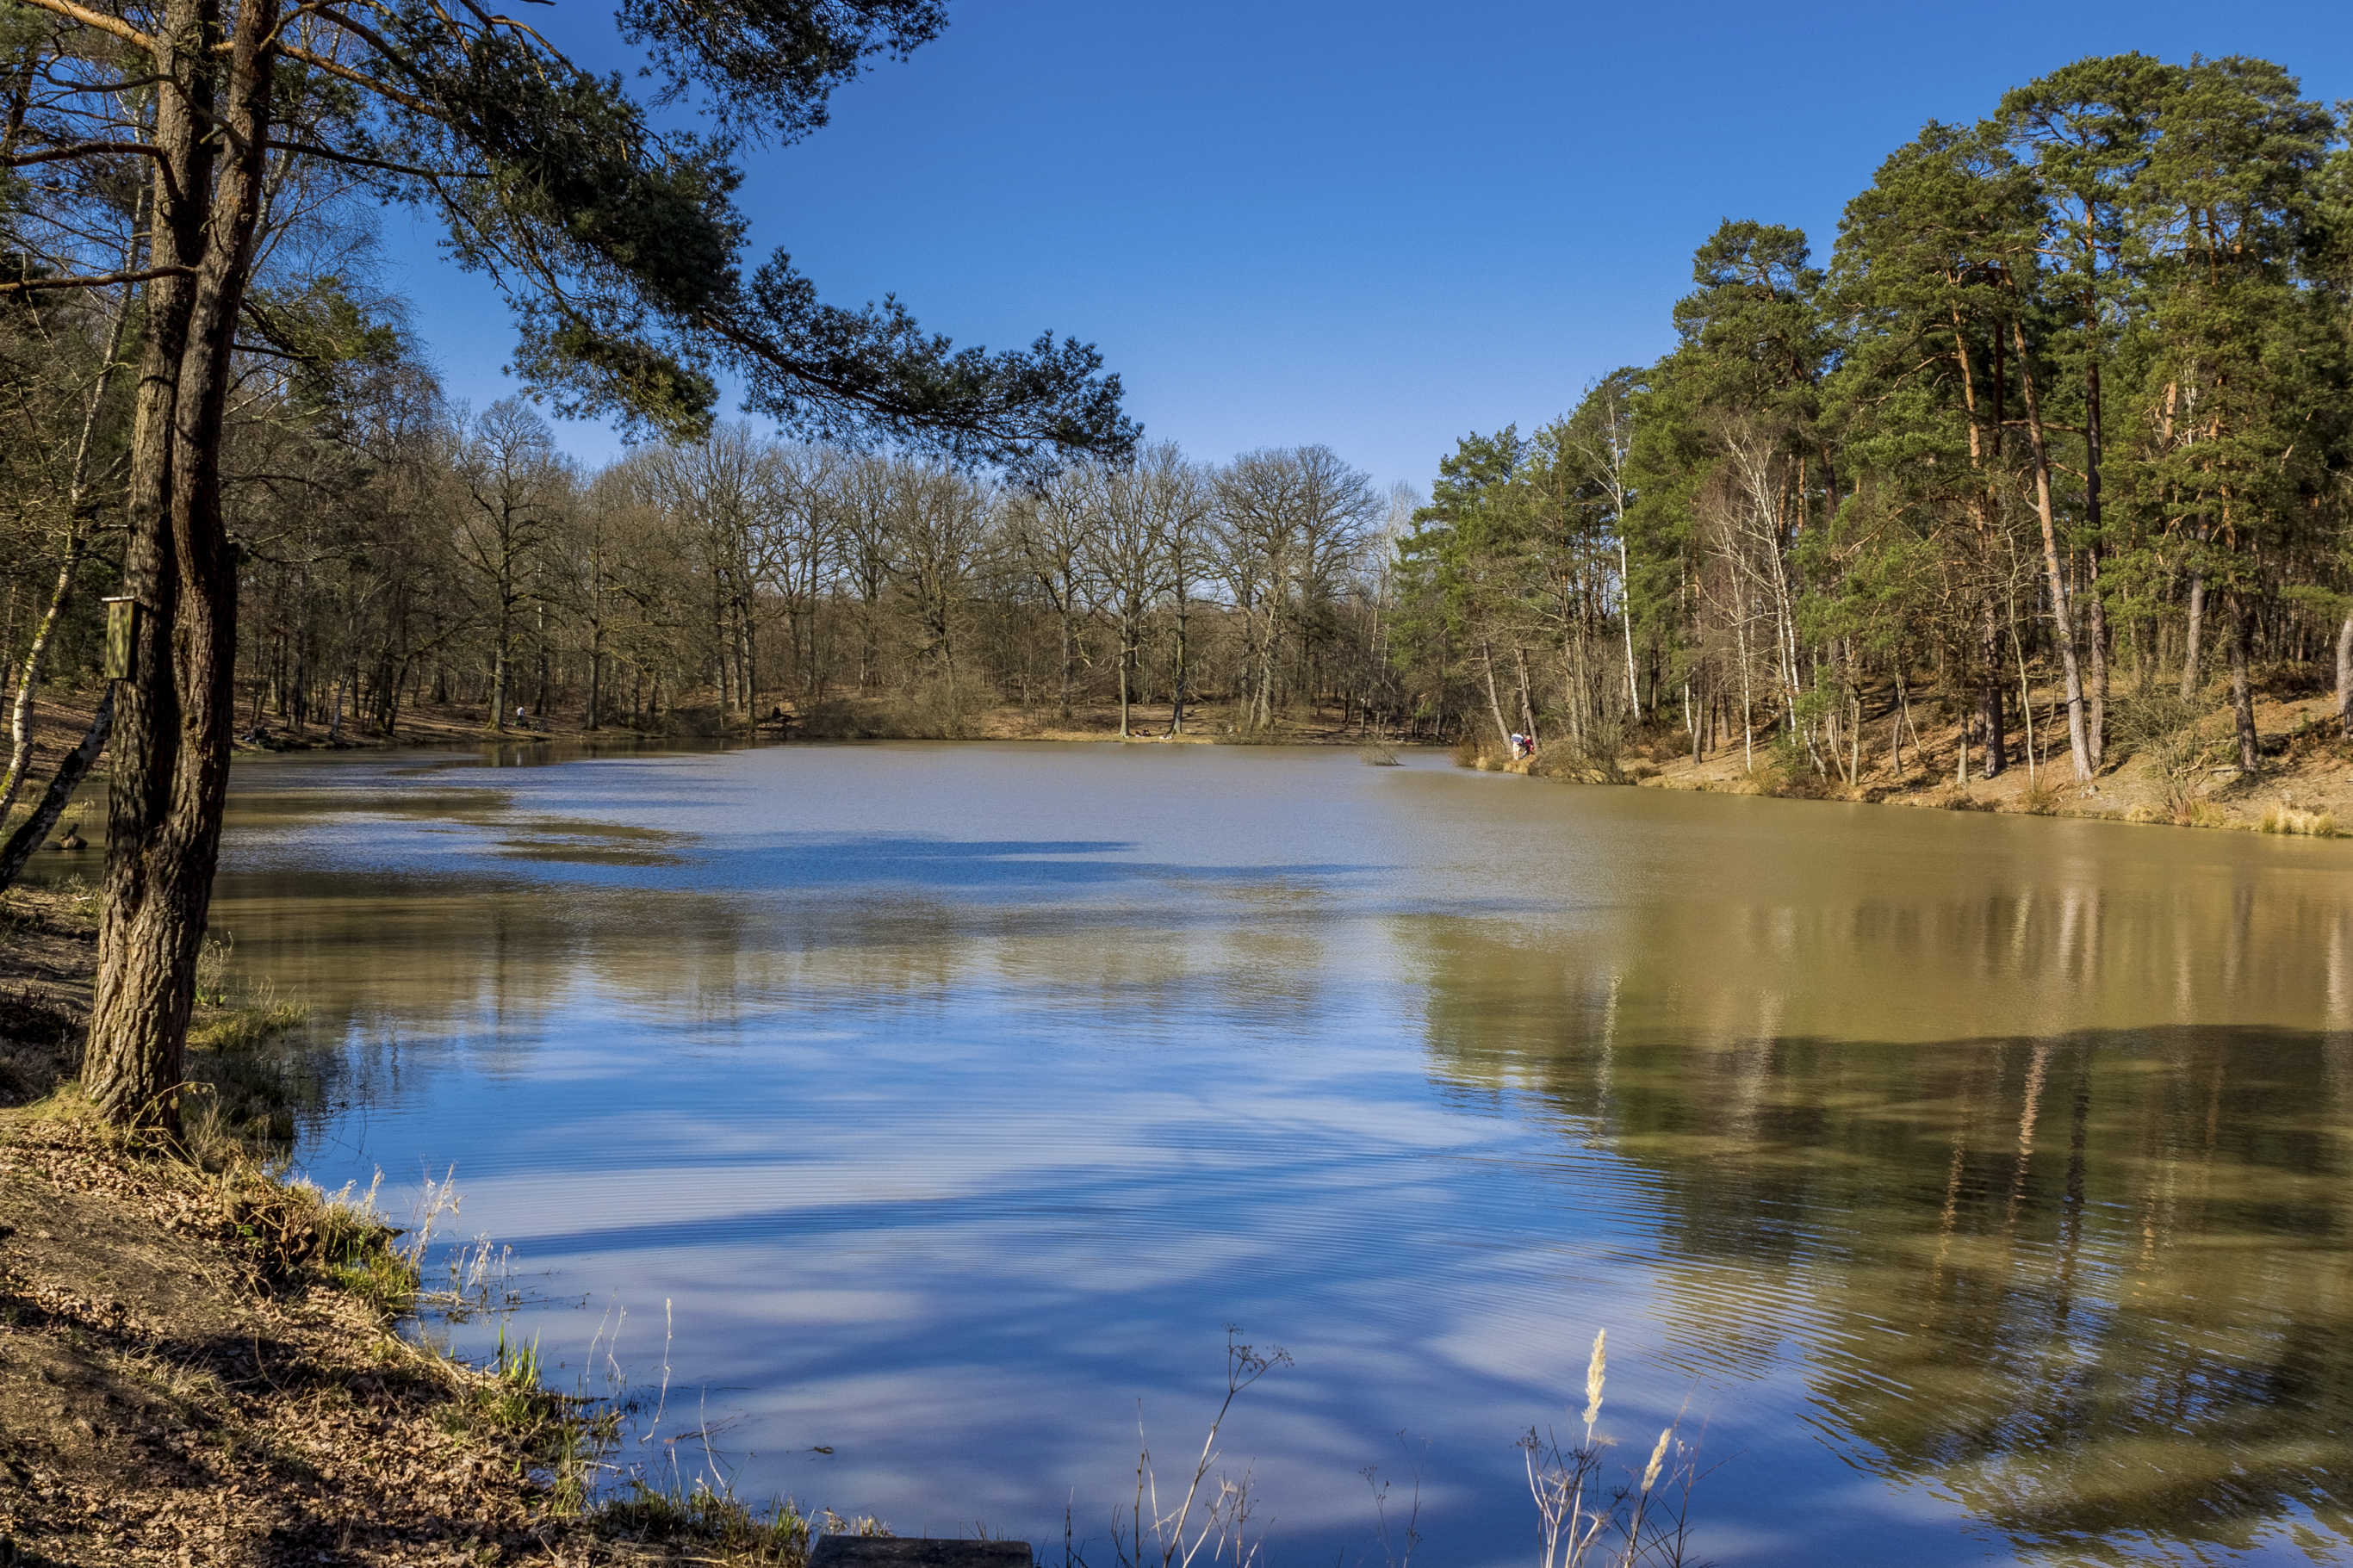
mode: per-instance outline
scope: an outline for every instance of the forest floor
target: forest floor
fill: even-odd
[[[243,1118],[283,1122],[258,1044],[285,1004],[200,1008],[190,1075],[227,1114],[194,1116],[182,1150],[142,1149],[107,1132],[86,1110],[72,1077],[86,1024],[96,942],[88,895],[18,889],[0,903],[0,1568],[273,1568],[294,1564],[798,1564],[807,1529],[788,1510],[757,1516],[726,1500],[636,1496],[598,1507],[583,1497],[611,1419],[595,1406],[538,1387],[533,1357],[483,1369],[450,1360],[417,1334],[417,1270],[372,1209],[291,1182],[237,1134]]]

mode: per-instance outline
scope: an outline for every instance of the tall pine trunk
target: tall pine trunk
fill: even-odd
[[[1494,676],[1493,661],[1490,644],[1482,637],[1480,647],[1485,690],[1499,740],[1508,753],[1511,731],[1502,708]]]
[[[2110,691],[2109,629],[2099,579],[2099,556],[2096,548],[2087,552],[2088,593],[2085,597],[2087,647],[2092,677],[2087,721],[2089,759],[2095,772],[2104,763],[2107,699]]]
[[[2054,634],[2062,658],[2072,758],[2076,782],[2088,782],[2093,775],[2085,721],[2084,693],[2066,581],[2062,568],[2057,540],[2044,426],[2022,321],[2013,317],[2011,327],[2033,463],[2037,512],[2040,521]]]
[[[2253,626],[2241,595],[2233,590],[2225,593],[2231,693],[2240,764],[2243,773],[2253,774],[2260,766],[2258,735],[2253,718],[2248,665]]]
[[[1076,656],[1074,632],[1069,597],[1069,588],[1066,582],[1061,601],[1058,606],[1060,639],[1060,660],[1059,677],[1058,718],[1066,723],[1071,719]]]
[[[2106,703],[2109,693],[2108,628],[2099,579],[2100,548],[2104,536],[2104,451],[2102,367],[2098,348],[2098,316],[2095,292],[2086,294],[2084,315],[2087,352],[2084,368],[2085,429],[2084,518],[2087,541],[2085,623],[2092,675],[2087,727],[2088,757],[2096,773],[2104,759]],[[2096,274],[2097,253],[2090,251],[2090,264]]]
[[[2353,739],[2353,615],[2348,615],[2340,623],[2336,642],[2336,703],[2341,735]]]
[[[2204,573],[2200,570],[2192,574],[2188,605],[2183,661],[2179,685],[2179,698],[2186,702],[2194,701],[2203,685],[2200,665],[2207,594]]]
[[[2009,763],[2002,696],[2002,680],[1998,613],[1995,604],[1989,597],[1983,611],[1982,634],[1983,675],[1979,700],[1980,720],[1984,740],[1984,763],[1980,776],[1989,780],[1998,777]]]
[[[134,412],[123,588],[144,608],[134,617],[135,670],[119,684],[103,915],[84,1082],[92,1102],[115,1124],[176,1131],[185,1033],[216,865],[234,720],[236,560],[222,520],[221,434],[230,384],[236,328],[253,260],[271,113],[272,69],[259,49],[278,26],[276,0],[248,0],[224,68],[208,58],[219,15],[209,0],[168,0],[155,52],[158,74],[177,85],[158,93],[154,260],[188,269],[151,285],[147,352]],[[227,84],[225,96],[212,90],[216,69]]]
[[[1621,531],[1617,542],[1620,563],[1620,617],[1627,667],[1629,703],[1635,721],[1639,725],[1643,716],[1636,666],[1631,620],[1630,575],[1627,545]]]
[[[593,629],[590,651],[588,689],[585,729],[593,731],[601,729],[601,715],[604,702],[603,689],[603,676],[606,656],[604,650],[604,627],[600,619]]]

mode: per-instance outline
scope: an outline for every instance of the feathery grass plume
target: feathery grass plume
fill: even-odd
[[[1607,1365],[1606,1330],[1597,1331],[1586,1379],[1587,1404],[1582,1417],[1589,1442],[1601,1408]]]
[[[1681,1416],[1662,1429],[1638,1479],[1630,1472],[1627,1484],[1612,1484],[1606,1467],[1612,1441],[1597,1431],[1607,1373],[1607,1332],[1597,1332],[1588,1369],[1584,1440],[1564,1447],[1550,1433],[1532,1427],[1521,1439],[1527,1483],[1538,1519],[1538,1568],[1683,1568],[1690,1563],[1690,1494],[1698,1477],[1692,1447],[1678,1440]]]
[[[1662,1430],[1641,1479],[1641,1490],[1647,1495],[1657,1483],[1665,1456],[1675,1428],[1671,1425]]]

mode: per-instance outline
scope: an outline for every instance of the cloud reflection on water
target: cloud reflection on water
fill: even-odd
[[[1455,1562],[1516,1557],[1527,1531],[1511,1436],[1567,1408],[1594,1326],[1613,1332],[1612,1415],[1638,1436],[1694,1392],[1710,1418],[1709,1552],[1978,1563],[2113,1535],[2143,1557],[2270,1552],[2346,1496],[2352,1216],[2343,1176],[2353,916],[2342,847],[1523,784],[1283,754],[1188,757],[896,747],[603,763],[500,773],[497,807],[435,773],[443,809],[392,813],[365,769],[244,791],[221,907],[244,958],[314,1002],[341,1047],[351,1110],[312,1131],[322,1174],[459,1162],[470,1225],[514,1242],[565,1290],[628,1302],[637,1371],[662,1299],[679,1309],[678,1376],[742,1419],[743,1481],[915,1524],[965,1520],[1050,1534],[1065,1496],[1115,1498],[1141,1394],[1164,1452],[1182,1447],[1214,1384],[1220,1322],[1290,1345],[1301,1367],[1257,1391],[1239,1429],[1296,1555],[1369,1546],[1361,1464],[1394,1462],[1398,1427],[1431,1438],[1429,1507]],[[506,841],[622,842],[656,833],[672,865],[519,865]],[[533,1323],[554,1349],[595,1326],[551,1308]]]

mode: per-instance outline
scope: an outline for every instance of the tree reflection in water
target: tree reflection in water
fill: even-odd
[[[1652,1173],[1671,1342],[1692,1371],[1762,1373],[1777,1354],[1799,1352],[1817,1427],[1883,1474],[1932,1481],[2025,1547],[2131,1563],[2156,1540],[2249,1548],[2258,1528],[2295,1517],[2342,1541],[2353,1487],[2353,1199],[2344,1159],[2353,1034],[2176,1027],[1894,1043],[1780,1035],[1744,1041],[1631,1044],[1583,1026],[1610,1011],[1611,994],[1472,983],[1450,991],[1443,960],[1431,969],[1430,1037],[1439,1072],[1468,1085],[1511,1085],[1550,1104],[1568,1128]]]

